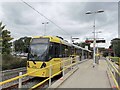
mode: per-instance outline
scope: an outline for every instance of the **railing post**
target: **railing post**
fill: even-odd
[[[49,86],[51,86],[51,82],[52,70],[52,65],[50,63],[49,72]]]
[[[84,51],[82,49],[82,53],[81,60],[85,59],[84,58]]]
[[[79,61],[77,61],[77,66],[79,69]]]
[[[78,67],[79,67],[78,63],[79,65],[79,61],[80,57],[78,56],[76,56],[76,60],[77,64],[76,62],[77,66]]]
[[[18,88],[22,88],[22,78],[19,78],[19,83]],[[23,75],[22,74],[22,72],[19,72],[19,76]]]
[[[63,63],[63,70],[62,74],[64,78],[65,73],[64,68],[65,64],[64,66],[64,60]]]
[[[71,56],[71,63],[72,65],[73,58]],[[71,65],[71,69],[72,71],[72,67]]]

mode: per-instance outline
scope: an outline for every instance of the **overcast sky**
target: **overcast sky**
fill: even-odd
[[[62,30],[57,27],[52,23],[48,20],[41,16],[25,4],[21,1],[17,2],[0,2],[0,21],[2,21],[4,25],[5,24],[7,29],[11,31],[11,34],[13,38],[17,39],[21,37],[28,36],[39,36],[44,35],[44,30],[45,28],[42,22],[49,22],[49,23],[46,27],[46,35],[49,35],[60,36],[69,41],[71,36],[81,38],[77,41],[85,41],[86,38],[93,38],[93,19],[94,19],[93,15],[86,15],[85,13],[88,11],[96,11],[101,9],[105,11],[106,12],[102,13],[96,14],[96,31],[102,31],[102,33],[99,33],[97,37],[106,39],[107,43],[105,44],[99,44],[99,46],[104,47],[102,46],[108,47],[110,44],[110,40],[114,38],[118,37],[118,3],[116,2],[74,2],[74,0],[71,0],[71,2],[42,2],[26,2],[28,3],[37,10],[55,23],[63,29],[64,30]]]

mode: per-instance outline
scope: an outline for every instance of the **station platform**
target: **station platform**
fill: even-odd
[[[63,76],[63,79],[61,79],[54,83],[50,88],[111,88],[110,82],[107,74],[107,61],[106,63],[105,59],[101,59],[99,60],[99,64],[97,65],[93,68],[93,60],[91,59],[89,60],[88,60],[82,63],[78,64],[78,69],[66,79]],[[59,82],[59,86],[58,84]]]

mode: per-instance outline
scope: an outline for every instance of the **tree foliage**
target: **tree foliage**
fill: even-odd
[[[31,37],[23,37],[19,39],[15,41],[14,40],[14,44],[15,52],[18,52],[25,53],[27,48],[30,44]]]
[[[110,46],[112,49],[114,53],[114,56],[120,57],[120,38],[113,38],[115,39],[111,40],[111,46]]]
[[[1,42],[0,46],[1,44],[2,54],[10,54],[11,50],[12,43],[10,41],[13,39],[10,34],[10,31],[6,30],[5,29],[5,25],[2,25],[2,22],[0,22],[0,38]]]
[[[103,51],[103,56],[106,57],[110,54],[106,51]]]

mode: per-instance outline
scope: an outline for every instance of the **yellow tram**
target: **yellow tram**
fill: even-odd
[[[28,55],[27,68],[27,73],[37,70],[37,72],[30,74],[30,76],[41,77],[49,77],[49,70],[48,68],[44,69],[41,69],[48,66],[51,64],[56,64],[58,65],[54,65],[52,68],[52,75],[60,71],[62,67],[60,63],[63,59],[64,58],[70,58],[68,57],[73,56],[73,58],[77,55],[81,56],[81,50],[78,46],[71,44],[64,40],[63,39],[63,38],[55,36],[39,36],[32,38],[30,43]],[[57,64],[58,62],[60,64]]]

